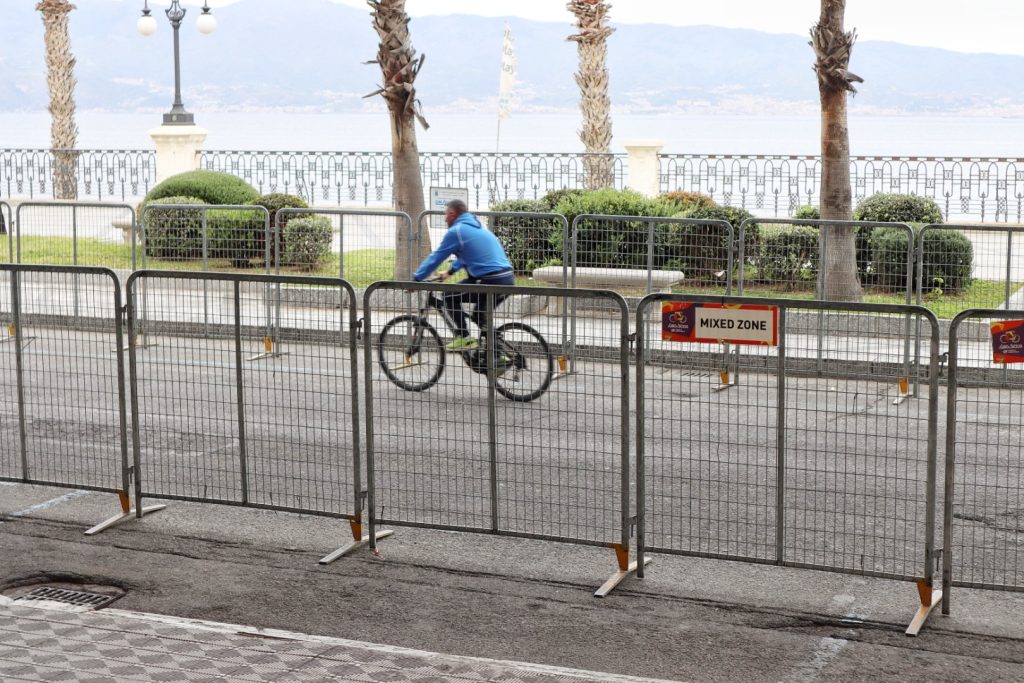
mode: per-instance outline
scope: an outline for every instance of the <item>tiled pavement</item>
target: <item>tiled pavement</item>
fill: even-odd
[[[357,642],[125,612],[111,609],[97,612],[73,612],[24,606],[5,600],[0,603],[0,681],[62,681],[78,683],[102,683],[138,681],[183,682],[312,682],[316,681],[421,683],[490,681],[534,683],[564,681],[640,682],[645,679],[528,664],[453,656]]]

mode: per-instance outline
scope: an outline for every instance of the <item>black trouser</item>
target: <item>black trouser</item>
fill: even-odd
[[[505,297],[476,292],[468,293],[449,292],[444,295],[444,308],[455,324],[455,332],[457,336],[469,336],[468,317],[463,307],[464,303],[474,303],[477,323],[482,329],[486,324],[489,298],[493,297],[495,308]],[[510,271],[503,272],[479,277],[469,277],[459,284],[515,285],[514,274]]]

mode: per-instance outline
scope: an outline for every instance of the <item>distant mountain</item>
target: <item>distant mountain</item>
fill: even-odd
[[[363,64],[374,58],[377,42],[366,11],[321,0],[248,0],[214,11],[220,24],[216,33],[204,37],[193,28],[198,9],[191,7],[182,32],[184,100],[189,109],[356,111],[382,108],[382,100],[362,98],[376,88],[377,66]],[[810,113],[817,111],[817,89],[807,37],[711,27],[675,27],[656,25],[620,25],[608,44],[613,108],[627,112]],[[850,108],[859,113],[907,113],[1024,115],[1024,94],[1016,86],[1024,80],[1024,57],[961,53],[882,42],[862,42],[855,47],[851,70],[866,79]],[[117,111],[166,110],[171,102],[173,82],[171,30],[161,11],[166,2],[155,3],[159,29],[154,37],[144,38],[135,31],[139,2],[120,0],[78,0],[71,21],[73,50],[77,58],[77,105],[82,109]],[[469,16],[414,18],[411,25],[414,44],[427,58],[418,86],[426,112],[491,110],[495,109],[503,20]],[[576,108],[575,45],[564,40],[571,31],[568,15],[565,24],[510,19],[519,60],[518,111],[564,111]],[[45,110],[47,101],[41,20],[32,2],[4,2],[0,11],[4,39],[0,44],[0,111]]]

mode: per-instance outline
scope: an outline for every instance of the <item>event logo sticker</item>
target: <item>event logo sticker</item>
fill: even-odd
[[[752,345],[777,346],[777,330],[778,308],[774,306],[677,302],[665,302],[662,306],[662,341],[745,344]]]
[[[991,329],[993,349],[993,361],[1000,364],[1024,362],[1024,320],[1005,320],[991,324]]]

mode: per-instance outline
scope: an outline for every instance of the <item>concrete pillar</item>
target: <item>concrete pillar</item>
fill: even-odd
[[[158,183],[169,177],[199,168],[199,151],[208,134],[208,130],[195,126],[164,125],[149,131],[149,135],[153,139],[156,149],[156,182]]]
[[[660,192],[660,171],[659,154],[664,145],[664,140],[629,140],[624,143],[628,154],[628,181],[626,185],[646,196],[651,197],[657,196]]]

